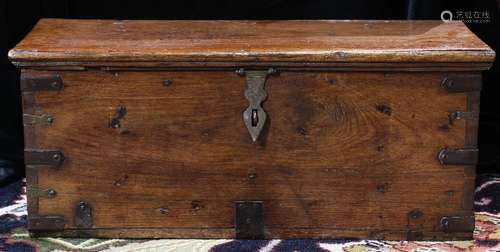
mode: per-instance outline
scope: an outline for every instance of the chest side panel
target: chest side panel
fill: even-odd
[[[243,122],[242,114],[249,104],[243,93],[246,88],[245,78],[228,71],[104,72],[100,71],[50,72],[27,71],[24,76],[58,73],[65,86],[57,91],[25,92],[25,114],[48,115],[53,119],[50,125],[33,124],[25,126],[27,148],[63,151],[65,159],[59,169],[29,165],[28,187],[44,192],[51,189],[58,193],[53,197],[30,197],[31,211],[40,216],[59,215],[64,218],[64,229],[71,230],[80,227],[74,222],[75,208],[83,200],[92,206],[94,234],[116,236],[115,229],[141,230],[163,237],[189,236],[211,237],[199,229],[214,230],[220,236],[230,237],[234,235],[234,201],[263,200],[266,237],[381,237],[406,238],[410,232],[428,237],[445,236],[439,222],[443,216],[468,216],[472,214],[473,171],[467,166],[442,166],[436,156],[444,147],[461,148],[472,142],[466,138],[466,129],[475,127],[470,120],[456,120],[450,123],[450,112],[470,110],[466,93],[451,93],[441,86],[445,73],[285,72],[268,77],[265,87],[267,99],[262,105],[267,114],[267,121],[257,143],[253,142]],[[127,236],[141,237],[132,231]]]

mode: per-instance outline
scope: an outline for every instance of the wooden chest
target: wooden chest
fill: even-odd
[[[411,21],[122,21],[44,19],[9,55],[13,63],[22,68],[21,85],[23,96],[29,228],[36,235],[111,237],[256,238],[357,238],[427,240],[471,238],[474,227],[473,192],[477,154],[476,143],[482,70],[488,69],[495,56],[494,52],[459,22]]]

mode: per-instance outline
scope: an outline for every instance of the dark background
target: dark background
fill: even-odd
[[[138,0],[103,0],[99,1],[81,0],[0,0],[0,183],[7,181],[1,177],[22,176],[23,171],[22,156],[23,144],[21,114],[21,104],[18,81],[19,72],[8,61],[7,52],[28,33],[40,18],[46,17],[69,18],[128,19],[440,19],[440,13],[444,10],[449,10],[453,13],[471,11],[488,11],[490,16],[489,23],[483,24],[468,24],[469,28],[496,51],[499,47],[500,37],[499,15],[498,11],[499,3],[494,0],[447,1],[431,0],[351,0],[347,1],[333,0],[256,0],[246,1],[224,0],[184,0],[180,1]],[[484,73],[484,84],[482,93],[479,136],[480,159],[477,172],[484,173],[495,173],[500,165],[500,140],[499,71],[498,61],[491,70]],[[14,174],[5,173],[13,170]]]

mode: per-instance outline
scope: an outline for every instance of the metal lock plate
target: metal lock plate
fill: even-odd
[[[240,201],[235,203],[235,230],[237,239],[264,239],[264,230],[263,207],[263,202],[259,201]]]

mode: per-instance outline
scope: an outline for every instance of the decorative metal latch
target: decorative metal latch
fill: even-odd
[[[268,75],[275,74],[277,70],[271,68],[266,71],[247,71],[243,69],[239,69],[237,72],[239,75],[246,76],[247,89],[246,89],[244,94],[246,98],[249,102],[249,106],[243,113],[243,119],[246,126],[252,138],[253,142],[256,142],[265,124],[267,117],[267,115],[261,105],[266,98],[267,94],[265,90],[265,83]]]

